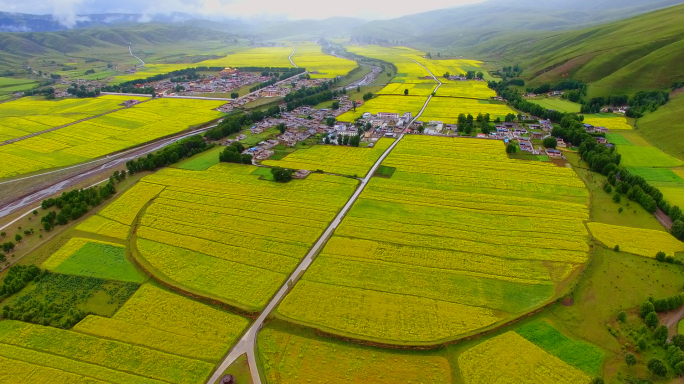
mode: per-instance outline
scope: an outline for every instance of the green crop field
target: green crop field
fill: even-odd
[[[126,260],[124,247],[114,244],[98,242],[93,242],[78,238],[72,238],[68,244],[53,255],[42,266],[60,273],[93,277],[112,280],[141,283],[145,280],[143,276],[137,272],[131,263]]]
[[[202,171],[207,169],[214,165],[219,164],[219,154],[226,148],[222,146],[218,146],[191,158],[185,160],[175,165],[176,169],[177,168],[188,170]]]
[[[539,99],[526,99],[528,101],[541,106],[549,110],[555,110],[559,112],[568,113],[579,113],[581,105],[577,103],[571,102],[563,99],[557,98],[543,98]]]
[[[622,155],[621,165],[628,167],[663,167],[665,168],[681,166],[684,162],[667,154],[655,147],[627,146],[622,146],[618,148],[618,152]]]

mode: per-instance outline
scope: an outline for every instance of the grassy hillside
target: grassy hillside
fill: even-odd
[[[684,116],[684,94],[680,94],[671,99],[666,105],[638,120],[637,123],[638,132],[650,142],[670,155],[684,160],[684,128],[684,122],[681,117]]]
[[[482,55],[489,55],[503,62],[521,62],[525,70],[525,77],[533,84],[552,82],[568,77],[585,81],[592,84],[589,89],[590,96],[605,96],[609,94],[632,94],[640,90],[668,88],[674,82],[684,80],[684,4],[633,18],[586,29],[562,32],[538,33],[521,32],[491,39],[479,45],[474,51]]]
[[[0,33],[0,70],[13,69],[26,64],[29,59],[39,56],[44,56],[52,58],[67,55],[77,56],[82,52],[89,55],[110,51],[115,52],[119,55],[127,50],[128,45],[147,47],[154,47],[165,46],[171,49],[180,44],[189,43],[195,44],[210,40],[214,41],[233,40],[233,35],[185,25],[157,24],[133,24],[114,28],[96,28],[40,33]]]

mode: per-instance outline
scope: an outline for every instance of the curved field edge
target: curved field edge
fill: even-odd
[[[567,278],[556,285],[556,293],[549,299],[536,306],[529,309],[522,313],[516,314],[485,327],[469,332],[440,339],[428,341],[413,341],[409,342],[364,336],[341,331],[333,328],[296,319],[286,316],[279,312],[279,306],[274,310],[273,315],[276,319],[313,329],[322,334],[340,340],[358,344],[391,349],[431,349],[465,340],[475,339],[501,329],[519,321],[524,318],[531,316],[556,303],[565,296],[571,293],[579,282],[593,254],[592,248],[588,261],[575,268]]]
[[[138,240],[137,231],[142,218],[145,214],[147,208],[152,204],[156,197],[147,202],[139,212],[130,228],[128,239],[127,256],[134,264],[148,276],[155,281],[176,293],[201,302],[222,307],[222,308],[246,317],[254,319],[260,312],[262,308],[251,308],[239,303],[189,287],[170,278],[149,263],[141,254],[137,245]]]

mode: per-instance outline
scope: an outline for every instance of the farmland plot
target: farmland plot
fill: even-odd
[[[213,110],[223,103],[219,101],[163,99],[148,102],[103,116],[11,144],[0,147],[0,178],[36,171],[48,168],[71,165],[102,156],[182,131],[189,128],[215,119],[221,116],[220,112]],[[114,104],[119,101],[107,101]]]
[[[357,67],[356,62],[349,60],[326,54],[322,52],[322,47],[316,44],[297,44],[292,60],[298,67],[303,68],[310,72],[318,72],[310,74],[312,78],[327,78],[332,79],[338,76],[345,76],[352,70]]]
[[[272,166],[279,166],[284,168],[303,169],[312,171],[321,170],[325,172],[364,177],[377,160],[391,144],[393,140],[385,139],[380,139],[373,148],[357,148],[345,146],[315,146],[308,148],[303,148],[289,154],[284,158],[280,160],[267,160],[262,162],[262,164]]]
[[[396,169],[391,178],[373,178],[317,259],[277,310],[279,317],[337,334],[391,344],[430,344],[459,338],[521,315],[550,301],[588,258],[588,234],[582,221],[588,220],[588,192],[572,170],[543,163],[508,160],[501,142],[410,136],[403,140],[382,164]]]
[[[585,115],[584,124],[590,124],[597,127],[604,127],[610,130],[630,130],[633,128],[627,122],[626,118],[622,116]]]
[[[163,279],[193,292],[210,297],[249,311],[256,311],[263,307],[321,234],[357,186],[357,180],[320,174],[311,174],[305,179],[283,184],[261,180],[258,175],[252,175],[256,167],[221,163],[204,171],[190,171],[168,168],[142,179],[142,183],[157,186],[163,190],[146,209],[137,228],[136,248],[142,261]]]
[[[496,92],[488,87],[488,83],[483,81],[457,81],[453,82],[449,81],[442,84],[436,92],[436,96],[453,97],[476,99],[488,99],[496,96]]]
[[[515,111],[508,107],[507,105],[496,102],[491,102],[487,100],[477,100],[464,98],[444,97],[433,97],[427,107],[420,119],[426,121],[435,120],[456,124],[459,114],[471,115],[476,116],[481,113],[482,115],[489,114],[491,119],[495,119],[499,117],[503,120],[507,114],[511,113],[515,114]]]
[[[519,384],[578,384],[582,383],[587,384],[591,381],[591,377],[582,371],[571,366],[514,332],[509,332],[484,342],[466,351],[459,356],[458,363],[463,381],[467,384],[512,383]]]
[[[587,224],[592,234],[596,238],[609,248],[613,248],[618,245],[621,251],[648,257],[654,258],[658,252],[664,252],[668,255],[673,257],[676,252],[684,252],[684,244],[667,232],[663,231],[610,225],[601,223],[592,222]]]
[[[142,100],[148,98],[121,96],[102,96],[97,98],[87,98],[81,99],[71,98],[57,101],[41,100],[35,97],[28,97],[13,101],[0,104],[0,142],[67,124],[103,113],[122,108],[121,104],[126,100]]]
[[[436,85],[437,82],[432,78],[427,70],[413,60],[420,57],[422,52],[408,48],[402,47],[358,46],[350,46],[346,48],[351,52],[363,56],[391,63],[397,67],[397,74],[393,81],[396,83],[431,83]]]

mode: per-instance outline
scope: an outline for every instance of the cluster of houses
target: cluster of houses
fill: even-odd
[[[163,80],[151,83],[157,93],[163,94],[176,95],[176,86],[182,86],[185,90],[177,93],[184,95],[196,95],[204,93],[229,93],[242,87],[263,82],[268,81],[271,77],[247,72],[241,72],[237,69],[227,68],[215,75],[206,76],[200,79],[180,82],[173,82],[169,80]]]

